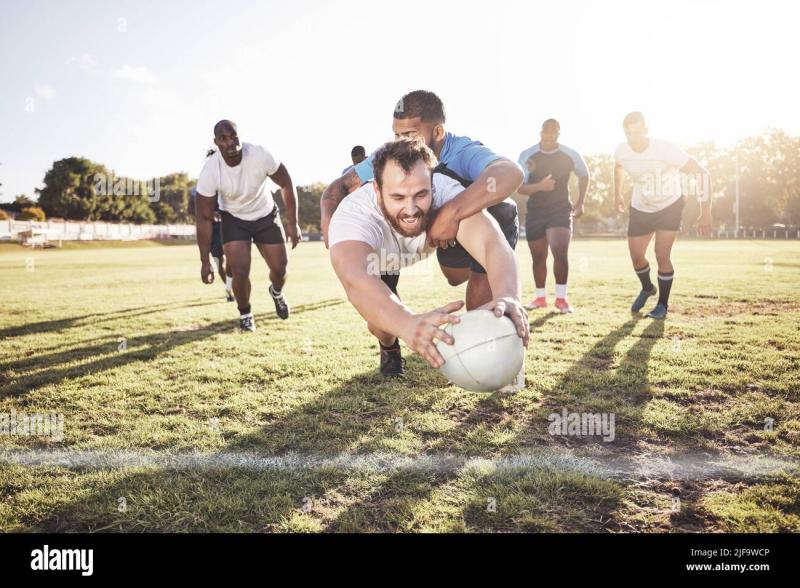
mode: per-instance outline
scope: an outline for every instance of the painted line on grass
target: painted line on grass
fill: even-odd
[[[780,457],[754,454],[745,455],[696,453],[669,456],[645,454],[630,457],[616,455],[608,452],[585,456],[569,449],[543,448],[498,458],[488,458],[450,454],[401,455],[393,453],[338,454],[334,455],[290,453],[274,456],[251,452],[223,452],[215,453],[193,452],[175,453],[122,450],[0,450],[0,464],[39,467],[60,467],[70,469],[106,469],[151,468],[178,470],[241,469],[259,471],[343,470],[368,473],[387,473],[405,470],[439,473],[473,472],[480,474],[507,473],[542,470],[571,472],[601,478],[664,479],[702,480],[707,479],[745,480],[786,474],[800,476],[800,461]]]

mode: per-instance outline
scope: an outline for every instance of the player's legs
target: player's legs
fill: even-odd
[[[466,282],[470,279],[470,267],[447,267],[440,264],[442,272],[451,286],[457,286]]]
[[[380,355],[380,373],[385,377],[404,377],[404,361],[399,343],[399,339],[396,335],[386,332],[375,326],[368,323],[368,330],[378,339]],[[392,274],[382,274],[381,279],[393,294],[399,298],[397,290],[400,274],[394,273]]]
[[[466,310],[472,310],[490,302],[493,300],[493,296],[487,275],[484,273],[480,273],[475,271],[471,271],[467,284],[466,293]]]
[[[250,300],[251,285],[249,277],[251,261],[251,242],[238,240],[226,242],[223,246],[224,252],[228,259],[227,264],[233,279],[233,292],[239,310],[241,315],[245,315],[251,313]]]
[[[267,264],[269,271],[269,278],[274,290],[280,292],[285,284],[287,277],[287,270],[288,260],[285,243],[275,244],[255,243],[258,249]]]
[[[647,233],[647,234],[635,236],[629,236],[628,241],[629,250],[634,270],[641,284],[641,290],[631,307],[632,312],[638,312],[644,305],[647,299],[656,293],[656,289],[651,280],[650,275],[650,267],[646,256],[646,252],[654,233]]]
[[[533,241],[529,240],[528,243],[532,258],[533,274],[535,286],[537,290],[544,290],[546,287],[548,244],[548,240],[547,235]]]
[[[674,272],[674,268],[671,261],[671,251],[679,231],[667,230],[657,230],[655,238],[655,251],[658,267],[658,281],[659,297],[657,306],[652,312],[647,315],[653,318],[665,318],[669,303],[669,298],[673,282]]]
[[[278,244],[256,243],[257,246],[269,269],[269,278],[271,283],[269,288],[269,292],[275,305],[277,315],[284,320],[289,317],[290,309],[282,290],[287,278],[287,268],[288,262],[285,241]]]
[[[567,284],[569,268],[568,257],[568,251],[571,238],[571,229],[563,226],[554,226],[548,228],[546,232],[548,242],[554,259],[553,266],[556,285],[556,309],[563,313],[568,313],[574,311],[567,301]]]

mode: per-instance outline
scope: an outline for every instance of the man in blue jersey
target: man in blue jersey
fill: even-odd
[[[518,234],[517,206],[509,197],[521,184],[524,174],[514,162],[498,155],[477,141],[445,131],[445,112],[441,100],[432,92],[417,90],[403,96],[394,109],[393,128],[395,137],[422,138],[440,161],[436,171],[459,181],[466,189],[439,209],[427,232],[429,242],[438,247],[437,256],[443,272],[452,286],[467,282],[466,305],[468,310],[484,305],[493,299],[485,269],[457,242],[456,236],[460,222],[485,209],[494,217],[511,247],[515,247]],[[341,200],[365,182],[373,179],[372,156],[357,165],[327,187],[321,199],[321,224],[326,246],[328,245],[328,229],[331,218]]]
[[[363,161],[367,158],[366,153],[365,147],[358,145],[351,148],[351,156],[352,164],[345,167],[342,171],[342,175],[346,174],[349,171],[356,165]]]
[[[546,308],[546,283],[548,246],[553,255],[554,261],[553,265],[556,295],[555,306],[560,313],[569,313],[574,311],[567,301],[568,253],[572,229],[572,219],[582,215],[590,178],[587,167],[582,157],[575,151],[558,143],[560,124],[554,119],[549,119],[544,122],[540,133],[541,141],[532,147],[522,152],[518,161],[525,175],[525,181],[517,192],[528,197],[526,216],[526,236],[533,260],[533,272],[536,289],[534,300],[525,307],[529,309]],[[569,178],[573,172],[578,178],[579,192],[577,201],[573,207],[569,194]]]

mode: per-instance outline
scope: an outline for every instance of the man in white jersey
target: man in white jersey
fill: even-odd
[[[463,307],[463,301],[457,301],[427,313],[415,314],[400,301],[396,291],[399,269],[425,259],[436,250],[428,244],[426,231],[438,209],[464,190],[460,183],[442,174],[432,174],[437,162],[433,153],[420,139],[401,139],[386,144],[373,155],[374,180],[357,189],[340,204],[329,223],[329,239],[331,261],[351,303],[367,322],[368,328],[379,340],[381,355],[380,371],[385,376],[402,376],[404,372],[399,343],[402,338],[410,348],[419,353],[435,368],[445,364],[434,343],[436,338],[452,345],[454,339],[438,326],[447,323],[456,323],[460,319],[452,313]],[[483,209],[459,224],[457,240],[486,270],[494,300],[481,307],[493,310],[497,316],[508,315],[515,324],[518,334],[527,346],[529,334],[527,315],[520,301],[520,286],[514,254],[496,220]]]
[[[197,239],[201,260],[201,280],[209,284],[215,281],[209,258],[215,204],[218,196],[222,227],[223,248],[233,275],[233,291],[240,314],[240,327],[242,331],[255,331],[255,323],[250,304],[251,285],[249,277],[251,261],[251,241],[255,244],[268,266],[270,282],[269,291],[275,304],[276,312],[282,320],[289,317],[289,306],[282,292],[286,280],[287,256],[285,242],[290,238],[294,249],[302,236],[297,221],[297,201],[291,178],[285,166],[263,147],[247,143],[240,144],[236,124],[223,119],[214,126],[214,142],[218,150],[205,161],[198,180],[196,209]],[[288,221],[285,233],[267,181],[268,177],[280,187]]]
[[[634,269],[643,287],[631,308],[632,312],[639,312],[651,295],[659,294],[657,306],[646,316],[657,319],[666,318],[674,271],[671,259],[671,251],[680,227],[686,191],[695,189],[702,209],[698,222],[698,233],[705,236],[711,233],[710,173],[694,159],[673,144],[666,141],[649,138],[644,116],[639,112],[632,112],[625,117],[622,125],[628,141],[618,146],[615,153],[614,191],[617,210],[624,214],[625,204],[622,194],[623,172],[627,172],[633,183],[628,232],[629,249]],[[651,281],[649,264],[646,257],[647,247],[655,234],[655,253],[658,264],[658,291]],[[693,184],[685,182],[683,174],[693,176]]]

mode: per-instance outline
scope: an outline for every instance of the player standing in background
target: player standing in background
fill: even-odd
[[[694,175],[694,184],[701,207],[701,214],[697,222],[699,235],[707,236],[712,232],[710,173],[695,160],[674,144],[662,140],[649,138],[644,116],[641,112],[631,112],[623,119],[623,126],[627,141],[619,145],[615,152],[614,191],[616,209],[623,214],[625,210],[625,202],[622,194],[623,172],[627,172],[633,183],[628,230],[628,243],[633,267],[641,283],[642,289],[631,307],[631,312],[640,312],[649,297],[659,294],[657,306],[646,316],[657,319],[666,319],[674,274],[674,268],[671,261],[671,251],[677,235],[680,230],[685,198],[681,173]],[[655,253],[658,265],[658,290],[651,280],[649,263],[646,257],[647,247],[655,234]]]
[[[526,236],[533,260],[533,272],[536,290],[534,300],[525,308],[534,309],[546,307],[546,283],[548,247],[552,253],[556,295],[555,306],[560,313],[570,313],[574,311],[567,301],[568,253],[572,230],[572,218],[578,219],[583,213],[584,203],[590,180],[588,169],[582,157],[575,151],[558,143],[560,124],[554,119],[548,119],[542,124],[539,143],[521,153],[519,163],[525,175],[524,183],[518,190],[519,194],[528,196],[526,215]],[[569,178],[573,171],[578,178],[578,198],[574,207],[569,196]]]

